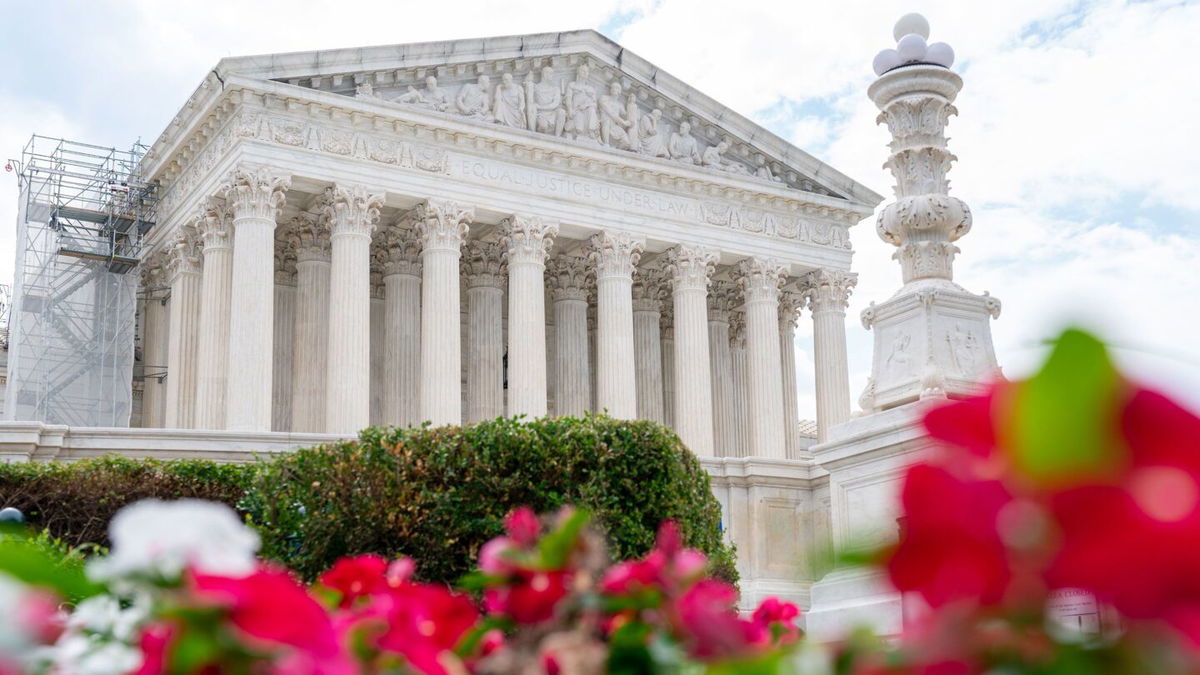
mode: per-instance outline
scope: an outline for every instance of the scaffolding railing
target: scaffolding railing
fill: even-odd
[[[6,418],[85,426],[128,426],[134,359],[136,297],[143,237],[154,224],[157,186],[140,178],[138,169],[144,146],[123,150],[34,135],[24,149],[19,165],[20,198],[18,210],[17,259],[10,319],[10,347]]]

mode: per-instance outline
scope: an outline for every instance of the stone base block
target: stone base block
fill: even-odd
[[[812,605],[806,615],[806,629],[809,636],[820,643],[839,640],[856,628],[865,627],[871,629],[875,634],[885,638],[899,635],[903,627],[904,613],[901,595],[893,589],[880,572],[868,569],[853,569],[834,571],[811,586]]]

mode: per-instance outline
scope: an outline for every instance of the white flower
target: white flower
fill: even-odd
[[[187,566],[204,573],[228,576],[243,576],[252,572],[256,565],[255,554],[261,544],[257,533],[243,524],[232,509],[219,503],[188,499],[176,501],[144,500],[122,508],[110,523],[111,554],[106,558],[95,560],[88,567],[89,576],[99,581],[123,580],[135,577],[176,580]]]

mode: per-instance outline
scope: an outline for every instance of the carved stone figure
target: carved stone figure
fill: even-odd
[[[892,340],[890,352],[886,359],[885,366],[891,377],[898,377],[902,376],[908,372],[911,359],[908,350],[911,341],[911,337],[908,333],[903,333]]]
[[[503,73],[501,83],[496,87],[494,99],[494,118],[497,123],[507,126],[519,128],[526,128],[526,106],[525,93],[522,87],[513,82],[512,73]]]
[[[655,109],[648,115],[642,116],[637,125],[640,149],[641,153],[656,157],[670,157],[666,140],[659,126],[662,114],[660,109]]]
[[[456,98],[456,106],[459,113],[476,120],[491,121],[492,115],[490,101],[491,92],[490,79],[487,75],[480,75],[477,83],[467,83],[462,86]]]
[[[680,126],[678,132],[672,134],[668,147],[670,157],[674,159],[695,164],[701,163],[701,156],[697,142],[691,134],[691,123],[684,121]]]
[[[563,108],[563,95],[559,86],[554,80],[554,69],[548,66],[541,69],[541,80],[535,85],[530,77],[526,85],[526,99],[529,128],[537,132],[562,136],[566,121],[566,112]]]
[[[627,113],[626,103],[621,100],[621,84],[613,81],[609,86],[609,92],[599,98],[598,106],[600,122],[600,131],[601,141],[606,145],[622,149],[632,150],[636,149],[632,141],[636,134],[634,122]],[[631,95],[627,103],[634,103]]]
[[[411,86],[408,87],[408,91],[395,99],[396,102],[426,107],[442,112],[448,111],[450,107],[450,99],[447,93],[438,86],[436,77],[430,76],[425,79],[426,87],[422,90],[418,90]]]
[[[586,64],[580,66],[577,72],[576,79],[567,85],[565,97],[566,113],[566,130],[575,140],[584,140],[599,141],[599,120],[597,112],[597,98],[595,90],[588,81],[590,70]]]
[[[782,180],[774,175],[766,163],[766,158],[761,154],[756,156],[757,167],[754,175],[758,178],[775,182],[783,182]]]
[[[729,143],[725,141],[721,141],[715,146],[711,146],[706,149],[702,156],[702,163],[705,167],[736,174],[748,174],[748,170],[742,164],[725,160],[723,156],[729,147]]]
[[[374,92],[373,87],[370,82],[365,82],[365,81],[356,85],[355,90],[355,98],[378,98],[378,94]]]

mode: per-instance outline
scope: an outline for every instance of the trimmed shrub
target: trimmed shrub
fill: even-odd
[[[469,426],[422,429],[375,428],[363,430],[359,440],[300,450],[264,463],[241,506],[264,536],[264,552],[310,579],[342,556],[371,552],[389,556],[408,555],[416,559],[418,572],[428,580],[453,581],[472,568],[480,545],[502,533],[503,516],[521,504],[545,514],[570,503],[591,512],[617,560],[641,556],[651,549],[659,523],[668,518],[678,521],[686,543],[711,555],[718,575],[734,581],[733,554],[721,541],[719,505],[711,492],[708,475],[672,431],[648,421],[620,421],[592,415],[581,418],[556,418],[527,421],[499,419]]]
[[[107,526],[115,512],[124,505],[146,498],[174,499],[193,498],[211,500],[235,505],[244,493],[255,470],[252,465],[220,464],[205,460],[176,460],[168,461],[104,457],[68,463],[0,463],[0,507],[16,507],[23,512],[30,526],[64,542],[68,548],[91,544],[108,547]]]

